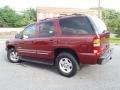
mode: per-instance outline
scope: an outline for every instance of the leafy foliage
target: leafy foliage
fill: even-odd
[[[107,25],[109,30],[113,33],[116,33],[118,38],[119,36],[120,38],[120,12],[118,11],[117,11],[110,9],[103,9],[102,15],[103,19]]]
[[[7,6],[6,6],[2,8],[0,8],[0,27],[20,27],[28,24],[29,23],[34,22],[36,19],[36,11],[35,10],[31,8],[22,12],[20,13],[22,14],[16,13],[16,11],[11,8]]]

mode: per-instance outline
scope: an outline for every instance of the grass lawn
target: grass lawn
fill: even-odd
[[[110,43],[113,44],[120,44],[120,38],[117,38],[113,37],[115,38],[110,38]]]

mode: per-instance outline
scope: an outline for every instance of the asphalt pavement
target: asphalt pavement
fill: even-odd
[[[82,65],[81,68],[76,75],[70,78],[65,77],[60,75],[55,68],[56,67],[39,64],[38,64],[27,62],[23,62],[19,64],[15,64],[8,62],[6,55],[5,47],[4,42],[0,42],[0,90],[120,90],[120,46],[118,45],[111,46],[114,48],[113,59],[106,64],[104,65]]]

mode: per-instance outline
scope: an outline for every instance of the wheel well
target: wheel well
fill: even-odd
[[[71,49],[67,48],[58,48],[54,50],[55,59],[57,56],[58,55],[63,52],[66,52],[72,54],[76,59],[79,65],[80,62],[78,57],[75,51]]]
[[[12,48],[16,48],[14,46],[10,45],[8,47],[7,45],[7,50],[11,49]]]

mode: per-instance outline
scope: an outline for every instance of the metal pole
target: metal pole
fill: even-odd
[[[98,0],[98,17],[101,18],[101,2],[102,1]]]

